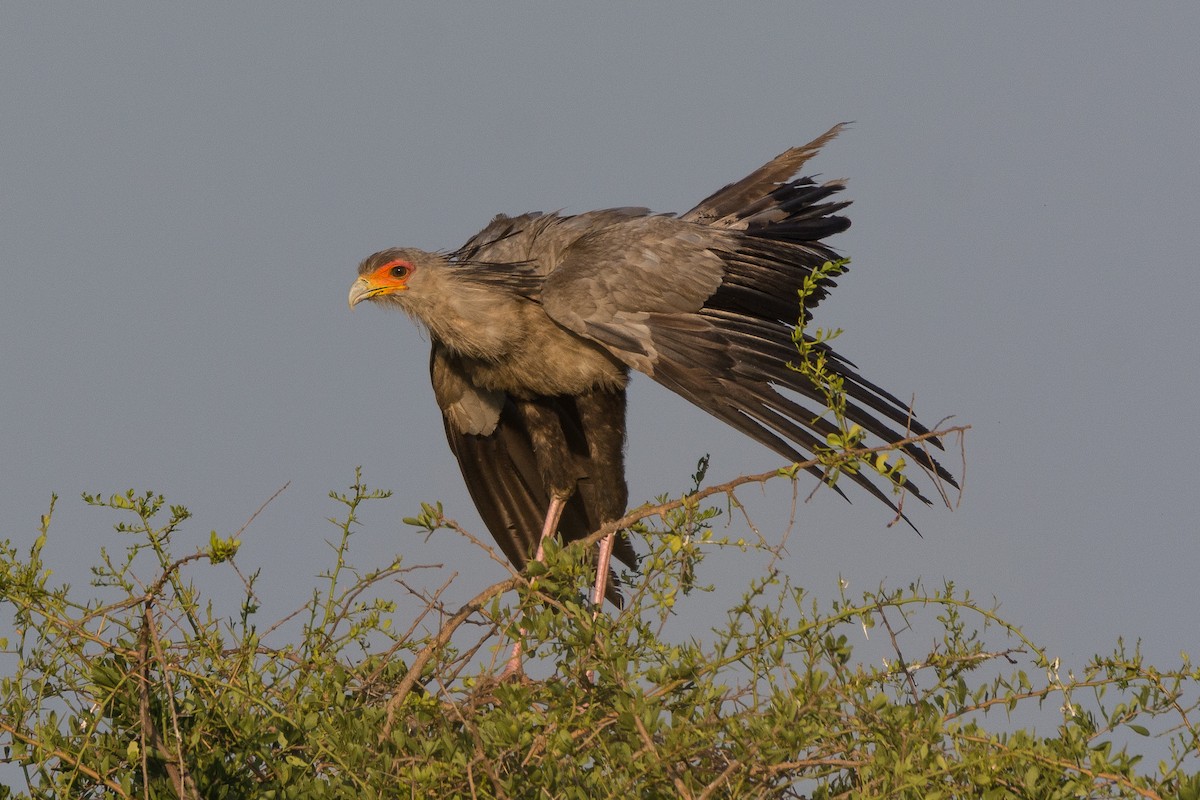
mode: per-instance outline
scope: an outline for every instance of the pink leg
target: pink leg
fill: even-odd
[[[544,543],[546,539],[555,535],[567,498],[552,495],[543,528],[540,535],[537,549],[534,560],[539,563],[544,560]],[[522,643],[519,639],[514,642],[509,659],[500,676],[501,681],[522,670]],[[521,634],[522,638],[526,631],[522,628]]]
[[[592,598],[594,603],[593,618],[600,614],[602,605],[605,599],[608,576],[612,553],[615,543],[615,532],[605,537],[599,544],[599,550],[597,560],[597,574]],[[587,670],[587,678],[589,682],[595,683],[597,674],[592,670]]]
[[[567,502],[567,498],[552,496],[543,528],[541,532],[537,549],[534,560],[540,563],[544,558],[544,544],[547,539],[555,535],[563,511]]]
[[[615,543],[615,532],[605,537],[599,544],[599,550],[597,562],[597,573],[593,595],[593,601],[598,611],[605,598],[609,569],[613,550]]]

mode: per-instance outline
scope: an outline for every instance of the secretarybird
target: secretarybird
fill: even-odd
[[[499,215],[455,252],[434,252],[405,248],[386,249],[363,260],[348,295],[351,308],[365,299],[401,309],[428,329],[432,343],[430,372],[447,437],[482,520],[516,569],[542,556],[541,541],[557,533],[569,543],[624,515],[627,501],[624,467],[626,388],[631,368],[645,374],[790,461],[803,461],[838,428],[823,415],[824,398],[811,381],[788,366],[799,358],[792,336],[800,311],[797,291],[811,270],[839,257],[823,240],[849,227],[849,219],[837,214],[850,202],[834,198],[845,183],[794,177],[807,160],[842,129],[841,124],[804,146],[789,149],[745,178],[718,190],[683,215],[655,214],[644,208],[616,208],[573,215],[530,213],[514,217]],[[829,370],[843,377],[847,420],[886,443],[927,432],[899,399],[859,376],[850,362],[822,345]],[[593,601],[621,599],[608,576],[611,555],[632,567],[636,556],[627,539],[614,533],[600,543]],[[956,486],[953,477],[920,447],[910,443],[903,451],[939,479]],[[862,470],[847,476],[895,509],[895,504]],[[805,314],[826,294],[826,281],[806,301]],[[910,481],[905,490],[928,502]]]

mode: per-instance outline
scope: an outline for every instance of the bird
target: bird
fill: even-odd
[[[575,214],[537,212],[497,217],[455,251],[431,251],[393,246],[362,260],[348,297],[351,309],[364,300],[402,310],[427,330],[431,344],[430,375],[448,441],[483,523],[517,571],[542,558],[542,543],[556,534],[565,542],[579,540],[625,514],[629,495],[624,475],[626,389],[632,372],[641,372],[791,462],[802,462],[839,430],[823,413],[825,400],[813,383],[788,365],[798,359],[793,333],[836,282],[824,280],[807,296],[802,316],[797,292],[812,271],[841,257],[825,240],[849,227],[843,181],[797,177],[803,166],[846,127],[843,122],[803,146],[790,148],[739,181],[726,185],[682,215],[655,213],[644,207],[620,207]],[[886,443],[930,433],[898,398],[859,375],[855,366],[824,342],[802,334],[844,384],[845,419]],[[618,531],[598,544],[593,602],[621,604],[621,594],[610,576],[611,557],[634,569],[638,558],[627,538]],[[901,449],[938,480],[958,485],[926,449],[912,442]],[[848,477],[898,512],[895,502],[861,469]],[[928,504],[913,480],[904,489]]]

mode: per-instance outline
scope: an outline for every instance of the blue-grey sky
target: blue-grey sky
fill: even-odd
[[[240,564],[263,567],[262,596],[280,613],[303,601],[330,560],[327,490],[345,487],[361,464],[368,483],[397,493],[369,511],[352,553],[362,566],[402,553],[414,563],[443,562],[461,574],[449,596],[464,599],[505,572],[448,533],[425,542],[399,520],[435,499],[466,527],[484,535],[446,445],[427,378],[427,339],[404,316],[345,304],[358,260],[389,245],[454,248],[497,213],[635,205],[679,212],[783,150],[850,119],[855,124],[809,164],[812,172],[848,179],[853,228],[832,240],[854,263],[815,321],[847,329],[838,346],[869,377],[915,403],[923,420],[968,423],[966,493],[958,510],[909,508],[924,537],[887,523],[888,511],[857,492],[849,505],[826,491],[799,510],[785,567],[796,582],[829,599],[841,575],[853,591],[951,579],[984,599],[995,595],[1007,616],[1073,666],[1125,635],[1166,666],[1197,644],[1199,362],[1195,324],[1200,244],[1200,4],[615,4],[491,4],[7,4],[0,23],[0,537],[28,543],[53,491],[62,496],[48,552],[59,574],[82,585],[115,517],[82,508],[79,492],[156,489],[195,513],[177,546],[203,546],[211,529],[228,536],[285,481],[292,484],[245,532]],[[633,382],[628,469],[634,502],[684,488],[700,454],[712,453],[712,481],[779,466],[778,458],[643,378]],[[788,520],[791,494],[784,485],[739,493],[766,537],[777,536]],[[741,588],[763,559],[718,551],[706,563],[706,576]],[[679,624],[704,631],[711,601],[698,598]],[[197,571],[200,585],[229,586],[227,573]]]

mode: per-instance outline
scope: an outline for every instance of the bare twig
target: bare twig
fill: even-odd
[[[919,706],[920,702],[919,693],[912,672],[909,668],[901,651],[896,634],[886,616],[882,602],[876,602],[876,610],[889,634],[892,646],[897,656],[899,666],[906,678],[914,704]]]
[[[242,526],[234,533],[232,538],[237,539],[247,530],[250,525],[262,512],[266,507],[287,489],[290,485],[290,481],[288,481],[263,502],[256,511],[254,511]]]

